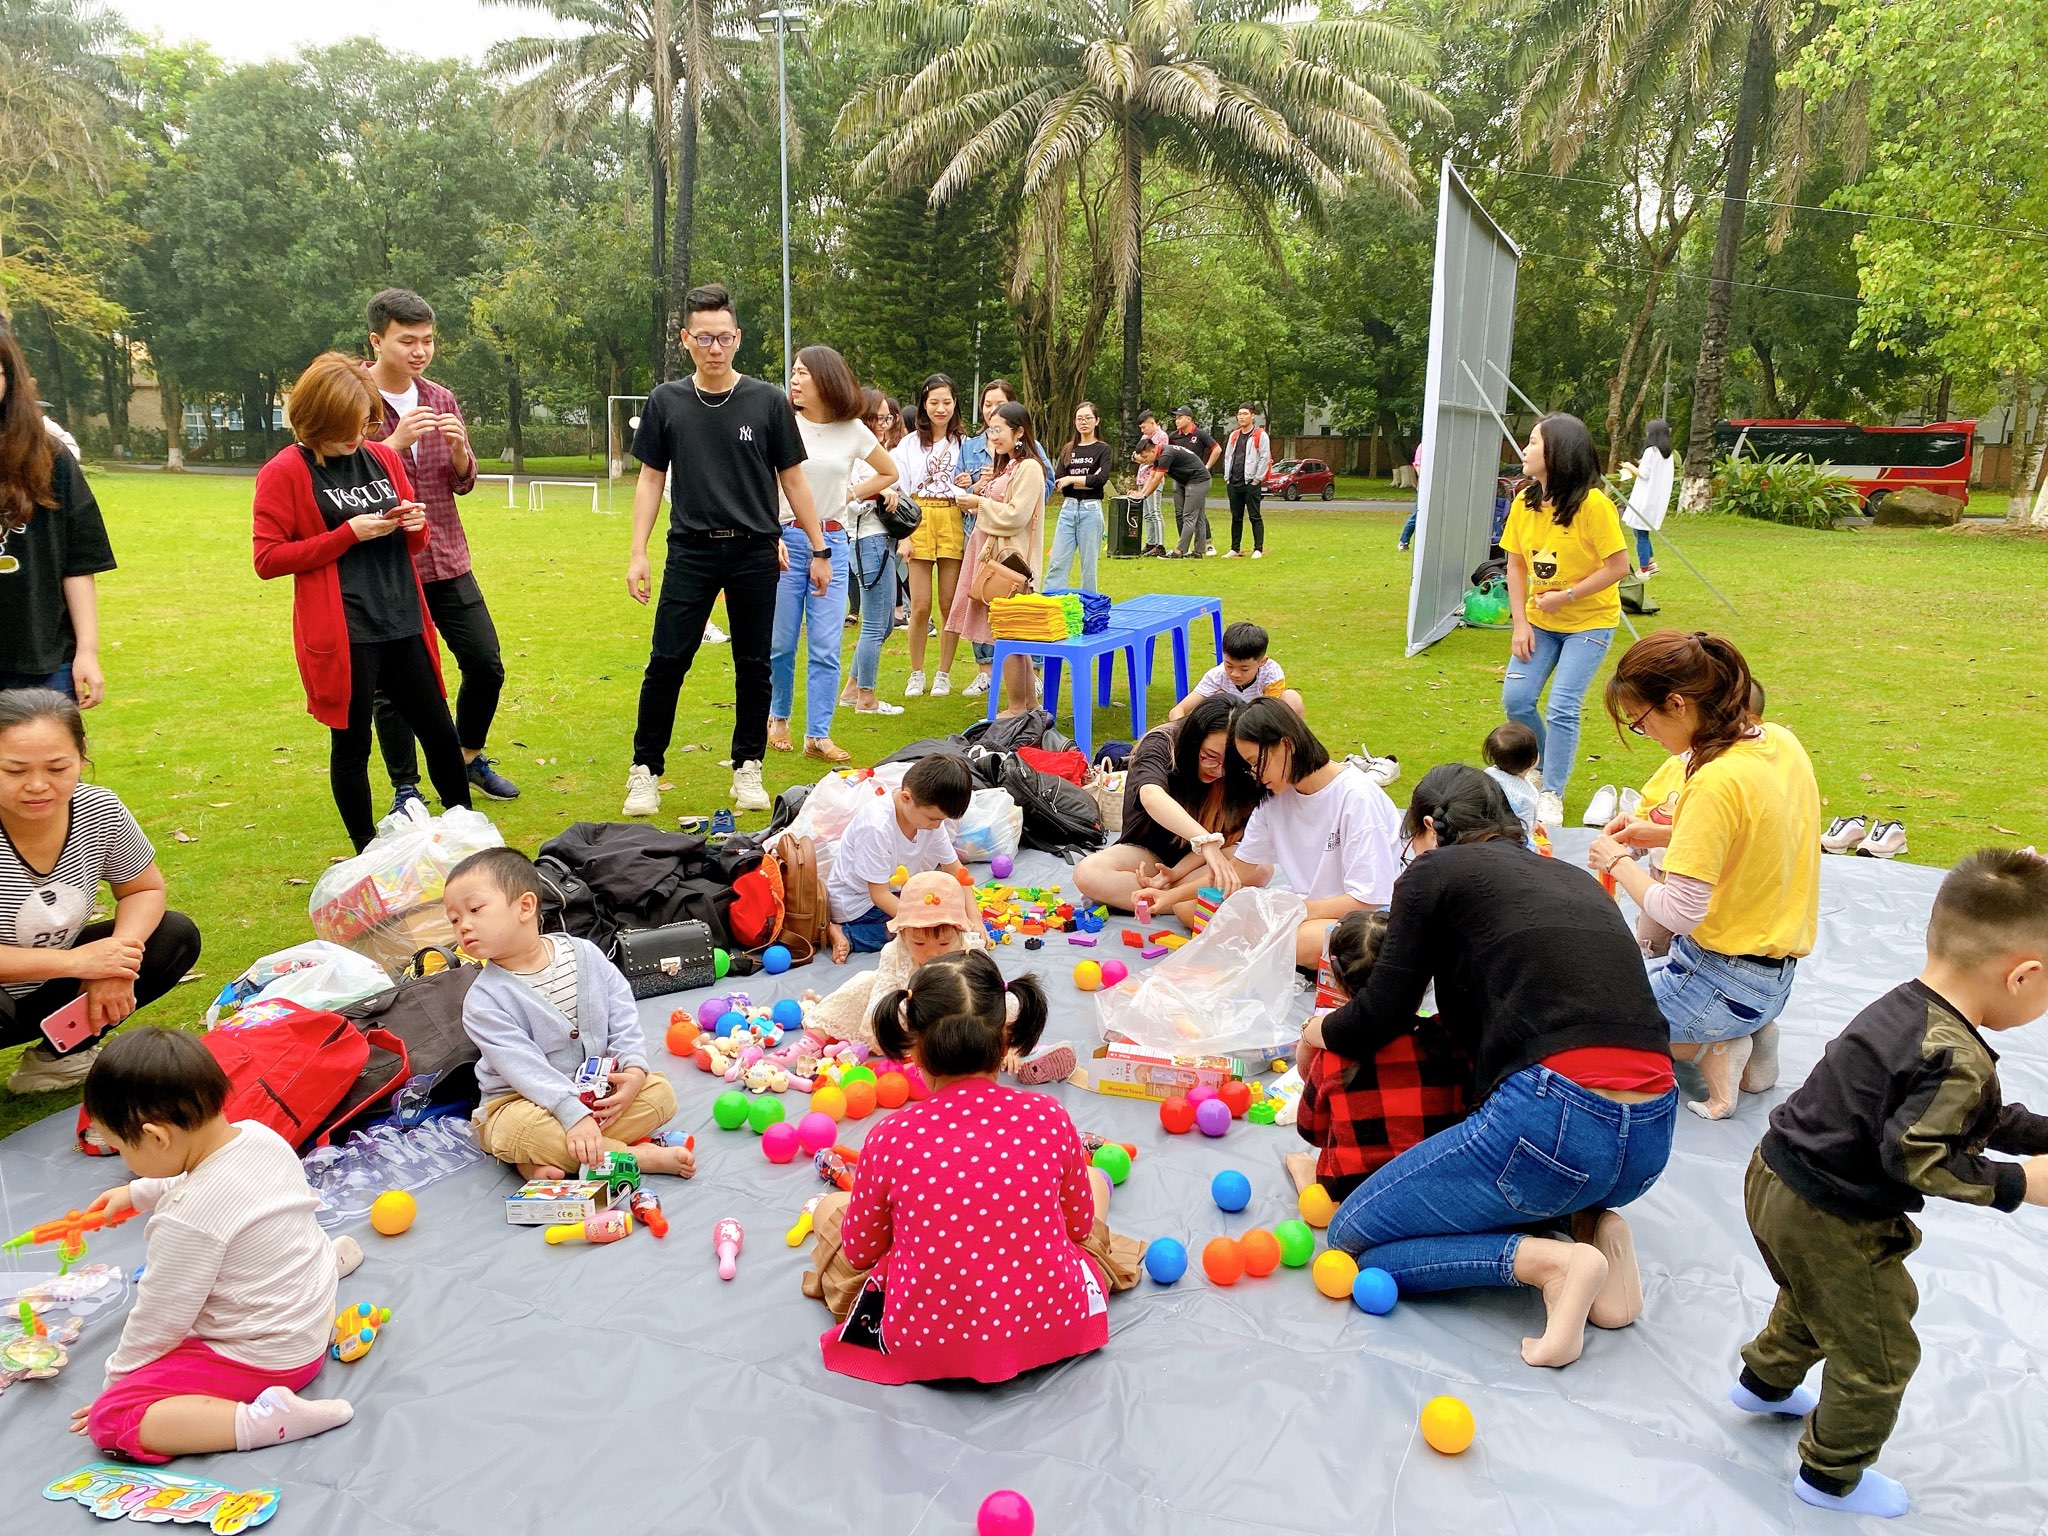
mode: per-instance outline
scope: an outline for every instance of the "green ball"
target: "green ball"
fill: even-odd
[[[1131,1157],[1120,1144],[1106,1143],[1094,1151],[1092,1160],[1094,1166],[1104,1172],[1113,1185],[1121,1185],[1129,1175],[1131,1168]]]
[[[842,1088],[849,1083],[859,1081],[876,1082],[876,1074],[866,1065],[856,1065],[842,1074],[839,1081]]]
[[[720,1093],[714,1101],[713,1116],[715,1123],[723,1130],[735,1130],[746,1124],[749,1118],[749,1096],[743,1092],[736,1090],[728,1090]]]
[[[723,980],[728,974],[731,966],[731,958],[729,953],[721,948],[715,948],[713,960],[715,979]]]
[[[753,1097],[746,1105],[745,1116],[748,1124],[756,1135],[763,1134],[770,1125],[780,1122],[786,1117],[783,1106],[778,1098],[762,1095]]]
[[[1288,1267],[1299,1268],[1308,1264],[1315,1250],[1315,1232],[1304,1220],[1291,1219],[1277,1225],[1273,1230],[1280,1246],[1282,1264]]]

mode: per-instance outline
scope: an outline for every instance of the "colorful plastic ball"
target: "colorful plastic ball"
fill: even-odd
[[[1188,1255],[1183,1244],[1172,1238],[1159,1238],[1149,1243],[1144,1253],[1143,1262],[1149,1276],[1160,1285],[1172,1285],[1185,1275],[1188,1265]]]
[[[722,948],[715,948],[713,958],[715,979],[722,980],[730,973],[731,959],[729,952]]]
[[[740,1090],[727,1090],[720,1093],[714,1101],[712,1112],[715,1123],[723,1130],[736,1130],[748,1123],[749,1113],[749,1096]]]
[[[1241,1081],[1232,1080],[1223,1084],[1218,1090],[1218,1098],[1227,1108],[1232,1118],[1242,1120],[1252,1103],[1250,1087]]]
[[[1330,1249],[1318,1256],[1312,1267],[1312,1278],[1317,1290],[1330,1299],[1344,1299],[1350,1296],[1359,1274],[1359,1268],[1351,1255],[1340,1250]]]
[[[991,875],[998,880],[1008,879],[1014,871],[1014,861],[1008,855],[998,854],[991,860],[990,867]]]
[[[793,1160],[800,1148],[799,1131],[784,1120],[766,1125],[761,1134],[761,1143],[764,1154],[771,1163],[786,1164]]]
[[[909,1085],[909,1095],[911,1102],[922,1102],[930,1097],[931,1091],[929,1083],[915,1066],[910,1066],[903,1073]]]
[[[1201,1083],[1188,1090],[1186,1097],[1189,1103],[1196,1106],[1217,1097],[1217,1090],[1212,1086],[1206,1083]]]
[[[1360,1271],[1351,1291],[1353,1301],[1361,1310],[1374,1315],[1383,1315],[1392,1310],[1398,1298],[1398,1285],[1387,1271],[1377,1268],[1366,1268]]]
[[[1244,1272],[1245,1267],[1242,1249],[1237,1240],[1227,1237],[1217,1237],[1205,1245],[1202,1256],[1204,1272],[1213,1284],[1225,1287],[1234,1285]]]
[[[1120,960],[1111,959],[1100,962],[1102,983],[1103,987],[1115,987],[1126,979],[1129,973],[1127,968]]]
[[[1286,1267],[1299,1268],[1308,1264],[1314,1253],[1315,1241],[1313,1229],[1303,1220],[1291,1219],[1278,1224],[1273,1231],[1279,1245],[1281,1261]]]
[[[769,975],[780,975],[790,969],[792,962],[792,955],[788,948],[779,944],[771,945],[764,951],[762,959],[762,970]]]
[[[697,1020],[704,1030],[715,1030],[718,1020],[727,1011],[727,1000],[722,997],[711,997],[701,1003],[697,1011]]]
[[[976,1530],[977,1536],[1034,1536],[1035,1517],[1031,1504],[1021,1494],[1011,1490],[1000,1490],[987,1497],[978,1510]]]
[[[892,1109],[900,1107],[907,1101],[910,1094],[909,1080],[900,1072],[886,1071],[875,1079],[876,1101],[879,1108]]]
[[[746,1120],[756,1135],[763,1135],[770,1126],[783,1122],[785,1118],[785,1111],[779,1099],[764,1095],[752,1097],[747,1105]]]
[[[796,1123],[795,1132],[800,1149],[806,1154],[814,1154],[834,1144],[837,1138],[837,1126],[830,1116],[814,1110],[807,1113]]]
[[[1106,1143],[1094,1150],[1092,1158],[1093,1165],[1105,1174],[1113,1185],[1121,1185],[1127,1178],[1132,1167],[1130,1155],[1120,1144]]]
[[[1082,991],[1091,992],[1098,990],[1103,984],[1103,972],[1101,964],[1092,960],[1085,960],[1076,964],[1073,970],[1073,979],[1076,986]]]
[[[1203,1134],[1210,1137],[1222,1137],[1227,1131],[1231,1122],[1231,1116],[1227,1107],[1220,1099],[1211,1098],[1203,1101],[1195,1110],[1195,1124]]]
[[[799,1028],[803,1023],[803,1007],[799,1000],[792,998],[784,998],[775,1003],[771,1012],[772,1022],[785,1029]]]
[[[1227,1212],[1241,1212],[1247,1205],[1251,1197],[1251,1187],[1249,1179],[1237,1170],[1225,1170],[1216,1175],[1212,1181],[1211,1190],[1212,1197],[1219,1208]]]
[[[1253,1229],[1239,1240],[1244,1259],[1246,1273],[1254,1277],[1262,1277],[1271,1273],[1279,1266],[1281,1255],[1279,1243],[1274,1234],[1264,1229]]]
[[[701,1030],[695,1022],[686,1017],[677,1019],[668,1026],[665,1037],[666,1046],[671,1055],[682,1058],[693,1056]]]
[[[1420,1427],[1425,1440],[1434,1450],[1447,1455],[1460,1454],[1469,1447],[1475,1437],[1476,1425],[1470,1409],[1459,1399],[1449,1396],[1439,1396],[1429,1400],[1424,1406],[1420,1416]]]
[[[417,1215],[417,1204],[413,1195],[403,1190],[390,1190],[380,1194],[373,1201],[370,1212],[371,1224],[376,1231],[385,1236],[395,1236],[403,1233],[411,1227]]]
[[[715,1032],[717,1037],[723,1039],[744,1028],[747,1023],[746,1015],[735,1009],[728,1009],[716,1021]]]
[[[1336,1205],[1322,1185],[1318,1182],[1303,1190],[1298,1199],[1298,1209],[1301,1217],[1313,1228],[1328,1228],[1336,1212]]]
[[[812,1112],[820,1113],[836,1123],[846,1118],[848,1104],[845,1094],[838,1086],[826,1083],[818,1086],[812,1093],[809,1100],[809,1107]]]
[[[841,1073],[840,1084],[842,1088],[857,1082],[875,1083],[876,1073],[866,1065],[856,1065]]]
[[[850,1079],[843,1082],[841,1091],[845,1099],[847,1119],[863,1120],[874,1112],[878,1101],[876,1086],[872,1079]]]
[[[1196,1110],[1185,1097],[1176,1096],[1164,1100],[1160,1106],[1159,1115],[1162,1127],[1169,1133],[1177,1135],[1186,1134],[1194,1128],[1196,1120]]]

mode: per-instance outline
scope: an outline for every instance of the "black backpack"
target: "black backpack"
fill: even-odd
[[[1034,768],[1013,754],[1002,757],[999,786],[1013,798],[1023,812],[1022,844],[1064,857],[1100,848],[1106,835],[1094,796],[1076,784]]]

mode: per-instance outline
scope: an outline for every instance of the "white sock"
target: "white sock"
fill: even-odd
[[[352,1274],[363,1262],[364,1254],[359,1244],[353,1237],[345,1235],[334,1240],[333,1245],[337,1266],[338,1277],[345,1278]]]
[[[1781,1399],[1769,1399],[1759,1396],[1738,1379],[1729,1391],[1729,1401],[1744,1412],[1758,1415],[1803,1418],[1814,1410],[1818,1402],[1818,1395],[1815,1390],[1803,1385],[1794,1388],[1790,1394]]]
[[[1848,1491],[1839,1495],[1828,1494],[1807,1481],[1804,1476],[1795,1477],[1794,1490],[1799,1499],[1816,1508],[1886,1518],[1897,1518],[1908,1512],[1909,1498],[1902,1484],[1873,1470],[1866,1470]]]
[[[353,1417],[353,1407],[344,1400],[303,1399],[283,1386],[267,1387],[253,1402],[237,1405],[235,1417],[236,1446],[242,1451],[308,1438],[348,1423]]]

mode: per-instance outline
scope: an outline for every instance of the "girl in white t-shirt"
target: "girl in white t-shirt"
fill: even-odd
[[[1646,443],[1638,463],[1623,466],[1624,473],[1633,475],[1633,482],[1622,518],[1635,534],[1638,571],[1645,577],[1657,572],[1650,533],[1660,529],[1668,510],[1675,477],[1672,434],[1668,423],[1660,418],[1647,423]]]
[[[1387,906],[1400,868],[1400,813],[1381,788],[1355,767],[1334,761],[1297,712],[1278,698],[1262,698],[1243,707],[1232,722],[1233,745],[1268,794],[1253,812],[1233,857],[1245,885],[1265,886],[1277,869],[1308,907],[1296,938],[1297,965],[1313,971],[1320,963],[1327,931],[1350,912]]]
[[[896,483],[896,463],[863,419],[865,395],[843,358],[831,347],[813,346],[800,349],[790,372],[789,395],[807,454],[803,467],[831,555],[832,579],[823,595],[812,592],[807,571],[811,550],[786,501],[781,512],[785,553],[772,634],[769,745],[780,752],[792,750],[790,722],[794,697],[796,653],[801,631],[809,630],[804,753],[834,764],[848,761],[851,755],[831,740],[830,729],[839,694],[842,635],[848,600],[849,552],[846,511],[854,465],[864,462],[875,472],[851,487],[851,500],[866,500]]]

